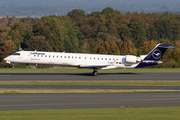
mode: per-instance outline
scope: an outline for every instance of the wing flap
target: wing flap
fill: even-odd
[[[77,67],[82,68],[86,68],[99,69],[109,66],[107,65],[80,65]]]
[[[98,69],[113,69],[118,67],[116,66],[111,65],[113,66],[109,65],[111,66],[108,65],[80,65],[77,67],[81,68],[85,68]]]

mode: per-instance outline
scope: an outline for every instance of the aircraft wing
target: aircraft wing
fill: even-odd
[[[82,68],[86,68],[99,69],[109,66],[107,65],[80,65],[77,67]]]
[[[81,65],[77,66],[80,68],[84,68],[97,69],[112,69],[117,68],[117,66],[109,65]]]
[[[78,65],[79,68],[85,68],[98,69],[109,69],[118,68],[115,66],[114,65],[116,61],[117,60],[114,61],[110,63],[105,65],[106,64],[98,65],[88,65],[86,64]]]

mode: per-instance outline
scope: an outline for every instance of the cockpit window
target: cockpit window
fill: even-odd
[[[20,53],[15,53],[12,55],[16,55],[20,56]]]

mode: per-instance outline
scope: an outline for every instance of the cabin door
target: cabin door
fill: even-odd
[[[23,60],[25,61],[29,61],[30,54],[28,53],[23,53]]]

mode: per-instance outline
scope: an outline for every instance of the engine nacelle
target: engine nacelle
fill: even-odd
[[[148,55],[140,55],[140,57],[142,60]]]
[[[126,55],[126,62],[129,63],[136,63],[141,61],[141,59],[140,58],[133,55]]]

